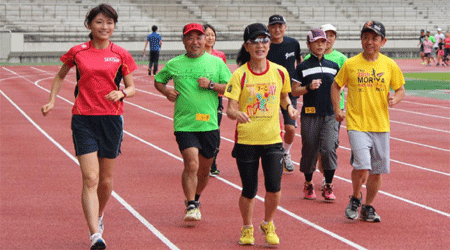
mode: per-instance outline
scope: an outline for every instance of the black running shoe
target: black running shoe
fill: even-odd
[[[381,220],[380,216],[376,214],[374,207],[369,205],[362,205],[361,212],[361,219],[370,222],[381,222]]]
[[[362,194],[360,199],[358,199],[352,196],[350,196],[350,200],[349,204],[346,209],[345,212],[346,217],[352,220],[354,220],[358,218],[358,210],[361,205],[362,198]]]

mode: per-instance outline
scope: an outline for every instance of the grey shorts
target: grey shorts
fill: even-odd
[[[390,132],[365,132],[350,130],[348,132],[349,139],[351,146],[351,155],[350,164],[357,170],[369,170],[371,174],[386,174],[390,172],[390,155],[389,142]]]

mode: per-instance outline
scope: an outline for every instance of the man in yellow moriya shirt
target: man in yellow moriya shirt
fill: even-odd
[[[362,200],[361,187],[366,182],[367,191],[365,202],[362,206],[360,216],[364,221],[380,222],[382,218],[376,213],[372,204],[381,186],[381,174],[389,174],[389,138],[390,128],[388,106],[392,106],[400,102],[405,94],[404,86],[405,82],[402,72],[396,63],[388,57],[380,53],[380,49],[384,46],[387,40],[385,36],[385,29],[383,24],[375,21],[369,21],[363,25],[361,32],[361,41],[363,52],[347,60],[337,75],[331,89],[331,97],[336,118],[340,123],[346,116],[348,134],[351,147],[351,163],[353,167],[352,176],[353,192],[348,206],[345,211],[345,215],[352,220],[357,219]],[[347,115],[340,108],[340,90],[345,84],[348,88],[347,105]],[[393,96],[389,92],[391,88],[396,92]]]

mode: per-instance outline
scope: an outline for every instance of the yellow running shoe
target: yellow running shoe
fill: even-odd
[[[278,245],[279,243],[279,238],[275,232],[275,228],[276,229],[272,221],[267,224],[266,225],[264,221],[260,224],[259,228],[260,232],[265,235],[265,239],[268,244],[274,245]]]
[[[244,225],[241,229],[241,236],[239,240],[239,244],[242,245],[254,245],[255,240],[253,234],[254,230],[253,226],[249,227],[244,227]]]

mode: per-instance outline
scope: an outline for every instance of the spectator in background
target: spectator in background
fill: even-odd
[[[210,167],[217,152],[220,138],[219,133],[217,113],[218,101],[218,93],[223,93],[231,75],[227,65],[219,58],[205,52],[205,33],[202,25],[197,23],[191,23],[184,26],[182,40],[185,47],[186,53],[171,59],[155,77],[155,88],[161,93],[166,96],[169,101],[175,103],[173,123],[175,137],[183,158],[184,168],[182,175],[182,187],[184,192],[186,209],[184,219],[188,222],[201,220],[200,206],[199,199],[202,192],[206,187],[209,179]],[[165,86],[173,78],[174,88]]]
[[[52,110],[64,79],[71,68],[75,65],[77,74],[77,84],[75,90],[75,100],[72,110],[72,135],[76,153],[82,174],[82,207],[90,231],[91,249],[106,249],[106,244],[102,236],[104,230],[103,217],[104,210],[113,190],[113,172],[115,168],[116,158],[120,152],[123,135],[123,99],[133,97],[135,90],[132,72],[138,68],[129,52],[109,40],[116,26],[118,16],[116,12],[110,5],[100,4],[89,11],[85,19],[85,25],[91,32],[89,36],[91,41],[72,47],[68,52],[61,57],[63,64],[52,83],[49,102],[41,108],[44,117]],[[122,77],[125,85],[124,89],[120,90],[120,84]]]
[[[446,36],[446,38],[444,40],[444,50],[445,48],[444,55],[444,60],[443,58],[444,63],[446,66],[450,66],[449,59],[450,61],[450,31],[447,31]]]
[[[437,32],[434,36],[435,42],[433,47],[436,54],[436,58],[438,58],[438,57],[437,53],[439,49],[439,45],[444,43],[445,37],[446,36],[442,33],[442,29],[438,27]],[[436,66],[438,66],[440,65],[439,61],[438,59]]]
[[[437,55],[437,66],[439,66],[441,62],[442,64],[442,66],[447,66],[445,65],[443,60],[445,55],[444,47],[444,43],[440,43],[438,48]]]
[[[204,24],[203,26],[205,33],[206,42],[205,43],[205,51],[210,54],[220,58],[224,61],[225,65],[227,63],[225,54],[221,51],[213,49],[214,46],[216,41],[216,32],[213,26],[212,26],[208,24]],[[222,94],[219,93],[219,104],[217,109],[217,113],[219,130],[219,137],[220,135],[220,126],[222,118],[223,105]],[[215,176],[220,174],[220,171],[218,170],[216,161],[219,150],[217,152],[214,158],[213,162],[211,166],[210,173],[211,176]],[[218,149],[219,149],[220,145],[220,139],[219,142]]]
[[[337,29],[331,24],[325,24],[321,26],[321,30],[325,32],[327,39],[326,45],[326,49],[324,54],[324,58],[338,64],[340,69],[344,63],[348,58],[343,54],[333,48],[335,42],[337,37]],[[325,192],[330,193],[330,190],[326,191],[326,179],[324,176],[320,189],[324,197]],[[345,107],[345,94],[342,88],[341,95],[341,100],[340,105],[342,111]],[[323,172],[322,163],[321,159],[321,155],[319,153],[317,163],[318,161],[318,168],[322,174]],[[339,145],[339,138],[338,136],[336,147],[340,146]],[[305,58],[306,61],[310,57],[309,53]],[[341,123],[339,123],[338,131],[339,133]],[[330,184],[332,183],[327,183]]]
[[[330,90],[335,76],[339,70],[339,66],[335,62],[325,59],[324,55],[327,45],[327,37],[324,31],[320,29],[313,29],[308,32],[306,41],[312,55],[307,59],[297,66],[293,80],[292,95],[295,96],[303,95],[303,104],[300,121],[301,121],[302,153],[300,164],[300,171],[304,173],[305,181],[303,190],[305,199],[316,200],[316,196],[312,181],[313,174],[316,168],[318,156],[320,153],[323,166],[323,171],[326,181],[322,194],[326,201],[334,201],[336,197],[333,192],[332,182],[337,165],[337,158],[336,151],[338,143],[338,135],[339,123],[336,121],[331,101]]]
[[[158,28],[155,24],[152,27],[152,33],[149,35],[147,37],[143,52],[143,56],[145,56],[146,52],[147,45],[150,44],[150,55],[149,62],[148,75],[156,75],[158,68],[159,56],[160,50],[162,43],[162,39],[161,35],[157,33]],[[152,69],[153,66],[153,71]]]
[[[369,21],[364,24],[361,30],[361,41],[363,52],[347,60],[337,75],[331,89],[331,97],[336,118],[338,122],[342,122],[345,116],[347,124],[348,135],[351,147],[351,162],[353,169],[351,174],[353,190],[349,204],[345,211],[346,217],[353,220],[357,219],[362,201],[362,185],[366,183],[367,192],[365,201],[362,206],[360,216],[365,221],[378,222],[382,221],[372,205],[381,186],[382,174],[388,174],[390,170],[389,136],[390,128],[388,107],[392,107],[401,101],[405,93],[403,74],[395,61],[380,53],[380,49],[384,46],[387,40],[385,36],[385,28],[383,24],[375,21]],[[340,90],[346,84],[348,88],[347,103],[347,111],[346,115],[340,108]],[[389,94],[391,88],[395,91],[394,95]]]
[[[425,36],[425,32],[423,29],[421,30],[420,31],[419,44],[418,42],[417,46],[420,46],[420,56],[422,60],[422,65],[425,65],[426,64],[426,60],[425,58],[423,44],[424,38],[426,35]]]
[[[267,56],[267,59],[286,68],[289,73],[291,86],[292,84],[292,79],[291,79],[295,72],[295,68],[298,63],[302,62],[302,55],[299,42],[295,39],[290,37],[284,36],[287,26],[286,21],[282,15],[272,15],[269,19],[268,28],[271,35],[271,40],[270,49]],[[287,111],[282,109],[284,124],[284,141],[283,145],[285,152],[283,159],[283,164],[285,171],[292,172],[294,169],[294,165],[291,159],[290,150],[295,138],[295,129],[297,126],[297,121],[291,119]],[[293,97],[289,92],[289,97],[294,108],[297,109],[297,101],[298,97]]]
[[[432,49],[432,50],[429,56],[429,60],[426,61],[429,62],[432,60],[434,64],[436,62],[434,58],[435,58],[435,56],[436,52]],[[434,37],[432,36],[430,31],[428,31],[427,30],[426,35],[430,41],[434,44],[436,41]]]
[[[434,36],[435,41],[433,46],[435,54],[436,54],[436,58],[438,58],[437,53],[439,49],[439,44],[443,44],[445,39],[445,35],[442,33],[442,29],[438,27],[437,32]],[[436,64],[436,66],[439,66],[439,59]]]
[[[426,59],[427,64],[425,65],[430,66],[431,66],[430,62],[431,62],[433,47],[433,42],[429,40],[429,37],[427,36],[425,36],[425,39],[423,43],[424,49],[424,55]]]
[[[228,98],[227,117],[237,121],[236,130],[236,139],[232,154],[236,160],[243,188],[239,200],[239,207],[243,222],[239,244],[244,245],[253,245],[255,241],[253,234],[253,228],[252,217],[258,185],[259,162],[261,161],[264,177],[264,182],[266,190],[264,219],[259,226],[259,230],[265,235],[265,239],[268,244],[279,245],[279,238],[276,233],[273,218],[281,197],[281,181],[283,170],[281,162],[283,155],[279,110],[280,106],[287,111],[292,119],[297,119],[298,111],[292,107],[288,94],[291,90],[291,85],[287,70],[282,66],[271,62],[267,59],[270,43],[270,33],[265,25],[256,22],[246,27],[244,33],[244,41],[236,61],[240,67],[234,72],[227,86],[224,96]]]

